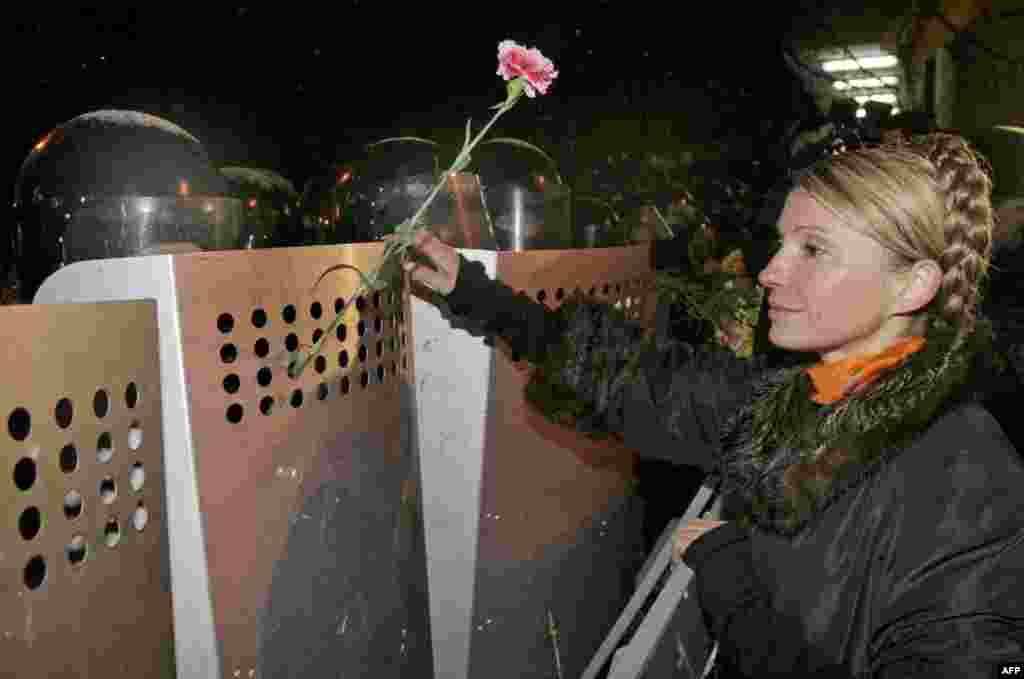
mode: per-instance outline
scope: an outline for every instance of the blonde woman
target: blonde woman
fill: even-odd
[[[436,267],[407,263],[413,279],[446,296],[451,309],[497,332],[537,367],[526,396],[550,417],[585,431],[613,432],[649,455],[703,467],[719,477],[727,506],[722,521],[694,521],[677,535],[676,553],[695,570],[698,597],[718,649],[718,677],[990,677],[1000,661],[1024,660],[1024,464],[995,421],[977,401],[992,341],[987,322],[977,316],[979,286],[988,268],[992,234],[991,183],[970,146],[958,136],[934,134],[902,146],[849,150],[822,160],[798,175],[778,224],[781,245],[758,279],[769,299],[770,340],[783,349],[818,354],[816,364],[768,371],[760,360],[648,337],[609,306],[577,297],[554,313],[486,277],[481,269],[432,237],[422,236],[417,247]]]

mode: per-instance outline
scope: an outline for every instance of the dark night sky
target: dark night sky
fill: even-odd
[[[348,0],[323,9],[297,5],[290,13],[279,3],[248,7],[152,4],[153,9],[23,10],[7,24],[8,117],[3,179],[10,194],[18,168],[34,142],[58,124],[87,111],[110,107],[140,110],[170,119],[200,137],[216,162],[267,167],[281,171],[299,184],[324,161],[339,160],[355,145],[398,133],[433,134],[440,128],[461,128],[468,116],[481,123],[489,116],[488,107],[503,97],[503,83],[495,74],[497,42],[507,37],[538,48],[555,61],[560,73],[548,97],[522,103],[500,122],[494,133],[538,139],[534,132],[544,129],[548,139],[564,139],[570,129],[585,130],[607,118],[637,117],[642,110],[668,112],[681,121],[717,119],[732,117],[739,132],[756,134],[757,120],[790,116],[792,83],[777,49],[789,15],[782,2],[758,11],[749,3],[695,5],[654,2],[574,2],[585,9],[550,10],[558,2],[519,7],[488,3],[386,3]]]

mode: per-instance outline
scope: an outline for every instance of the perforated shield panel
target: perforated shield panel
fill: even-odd
[[[287,373],[288,358],[314,344],[357,289],[359,279],[353,271],[334,271],[313,291],[319,273],[342,262],[369,271],[380,258],[382,243],[355,246],[294,248],[262,251],[203,253],[175,258],[185,363],[214,614],[222,659],[222,676],[428,676],[431,667],[430,642],[412,396],[407,294],[390,290],[361,297],[303,375],[294,380]]]
[[[435,655],[436,676],[506,678],[579,675],[607,633],[633,589],[633,578],[643,559],[642,503],[633,492],[635,453],[616,441],[594,441],[549,421],[526,404],[524,393],[531,366],[513,358],[504,343],[481,339],[473,324],[418,299],[414,304],[416,373]],[[509,252],[466,251],[466,256],[483,263],[488,274],[554,309],[576,290],[621,307],[637,321],[650,327],[654,310],[648,249],[641,247],[578,250]]]
[[[480,529],[469,676],[507,677],[548,675],[579,676],[633,590],[632,578],[643,559],[642,505],[633,492],[635,452],[613,439],[596,441],[548,421],[525,401],[524,390],[530,375],[530,365],[516,359],[500,341],[494,355],[494,371],[481,490]],[[631,319],[649,328],[653,322],[654,302],[647,247],[499,253],[496,274],[506,284],[555,309],[577,289],[593,299],[621,307]],[[516,661],[496,666],[493,659],[500,645],[517,648]]]
[[[118,302],[114,303],[12,306],[0,308],[4,352],[0,356],[0,412],[5,417],[0,439],[0,501],[3,523],[0,533],[0,653],[5,677],[97,676],[175,677],[175,660],[167,537],[156,306],[154,302]]]

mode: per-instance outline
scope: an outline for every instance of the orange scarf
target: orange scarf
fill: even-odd
[[[831,363],[820,363],[806,370],[816,391],[811,400],[822,405],[831,404],[862,388],[879,377],[882,372],[901,363],[906,357],[921,349],[925,343],[924,337],[916,336],[898,341],[881,352],[872,356],[862,356],[852,357]]]

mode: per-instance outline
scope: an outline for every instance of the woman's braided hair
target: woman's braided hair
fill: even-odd
[[[944,224],[945,248],[938,261],[943,272],[939,310],[944,318],[960,331],[961,339],[973,330],[976,318],[976,311],[981,302],[981,285],[988,272],[992,248],[993,212],[991,201],[992,182],[990,166],[963,138],[952,134],[934,133],[911,140],[911,148],[927,158],[935,168],[938,185],[945,201],[946,217]]]
[[[917,136],[901,144],[856,148],[829,156],[797,174],[795,183],[835,213],[845,224],[875,239],[891,252],[894,267],[903,267],[926,258],[938,262],[943,275],[940,291],[929,308],[958,330],[953,348],[957,348],[974,329],[981,298],[981,286],[988,271],[992,247],[993,213],[991,202],[992,178],[989,164],[963,137],[943,132]]]

